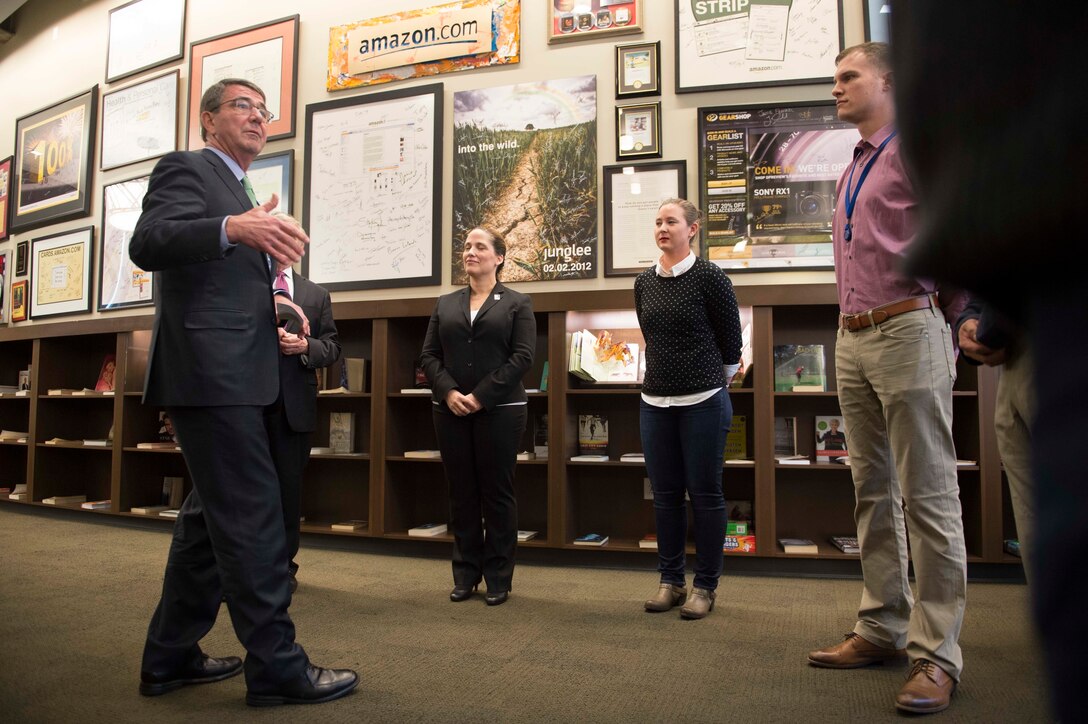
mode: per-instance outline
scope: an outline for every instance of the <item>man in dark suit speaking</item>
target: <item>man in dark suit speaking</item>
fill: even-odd
[[[143,402],[168,409],[194,485],[175,523],[161,599],[149,627],[143,656],[140,692],[157,696],[185,685],[217,681],[235,675],[244,667],[237,657],[215,659],[203,654],[198,642],[213,626],[223,597],[246,655],[247,703],[260,706],[328,701],[350,692],[359,681],[355,671],[316,668],[295,640],[295,629],[287,610],[290,599],[282,504],[264,417],[265,408],[279,397],[279,355],[272,290],[271,265],[297,262],[308,240],[303,230],[269,215],[278,198],[258,205],[245,171],[264,146],[271,117],[262,91],[247,80],[227,79],[210,86],[201,99],[200,117],[204,151],[168,153],[154,168],[129,250],[135,264],[156,274],[156,313]]]

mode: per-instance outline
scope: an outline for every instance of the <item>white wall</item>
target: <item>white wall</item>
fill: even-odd
[[[187,0],[186,57],[180,62],[105,86],[108,11],[124,0],[31,0],[18,12],[16,35],[0,48],[0,159],[14,153],[15,119],[98,85],[108,91],[179,67],[183,90],[188,84],[188,43],[298,13],[300,25],[296,138],[269,143],[266,153],[295,148],[295,210],[301,210],[304,157],[305,105],[377,90],[442,82],[445,89],[445,119],[452,119],[453,92],[594,72],[598,77],[598,166],[615,163],[614,45],[621,43],[661,40],[663,160],[687,159],[689,196],[697,198],[698,150],[696,109],[701,106],[829,99],[831,84],[675,94],[674,5],[670,0],[645,0],[645,33],[555,45],[546,44],[547,0],[522,0],[521,63],[331,93],[325,90],[329,28],[400,10],[439,5],[443,0],[367,0],[363,2],[316,0],[306,3],[275,0],[253,3],[236,0]],[[149,173],[154,161],[100,173],[96,154],[92,216],[14,236],[0,246],[13,250],[15,241],[89,224],[101,225],[101,186]],[[763,272],[733,274],[735,285],[833,283],[833,272]],[[442,286],[336,293],[336,300],[405,298],[436,295],[449,290],[449,268],[445,268]],[[452,123],[447,120],[444,141],[443,259],[449,259],[452,192]],[[599,278],[579,281],[537,282],[522,286],[528,292],[629,288],[631,278]],[[862,0],[842,0],[846,46],[863,41]],[[183,119],[187,110],[184,90],[179,116]],[[603,268],[603,247],[596,267]]]

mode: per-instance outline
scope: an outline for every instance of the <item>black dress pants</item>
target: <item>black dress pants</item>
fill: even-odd
[[[285,537],[289,570],[293,573],[297,572],[298,566],[294,560],[300,545],[301,494],[305,471],[310,457],[313,432],[297,432],[291,428],[281,395],[280,401],[265,410],[265,421],[272,450],[273,461],[280,483],[280,492],[284,518]]]
[[[176,520],[160,600],[149,627],[143,656],[142,671],[169,674],[200,658],[199,642],[214,624],[224,593],[236,635],[247,651],[244,670],[249,690],[268,690],[303,673],[309,660],[295,640],[295,629],[287,610],[290,602],[283,517],[279,481],[272,461],[262,406],[229,406],[225,407],[168,407],[194,485]]]
[[[449,488],[452,533],[455,540],[452,566],[455,585],[471,587],[483,579],[489,592],[511,591],[517,536],[517,510],[513,480],[518,445],[526,426],[527,405],[502,406],[461,417],[456,416],[444,405],[435,405],[433,418]]]

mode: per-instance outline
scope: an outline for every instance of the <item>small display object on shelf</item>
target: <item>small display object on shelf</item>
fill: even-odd
[[[424,523],[424,524],[408,529],[408,536],[421,537],[434,537],[447,533],[447,524],[443,523]]]
[[[786,344],[774,346],[774,387],[776,392],[821,392],[826,391],[827,382],[824,346],[819,344],[797,345]]]
[[[103,361],[94,390],[98,392],[114,391],[115,387],[116,361],[115,355],[111,353],[106,355]]]
[[[785,553],[790,554],[815,555],[819,553],[818,545],[813,541],[808,539],[792,538],[780,538],[779,543]]]
[[[860,548],[857,536],[833,536],[828,539],[838,550],[845,554],[852,555],[860,555]]]
[[[330,432],[329,436],[330,446],[335,454],[354,454],[355,426],[355,412],[330,412]]]
[[[578,445],[579,455],[604,455],[607,460],[609,440],[608,421],[607,415],[593,414],[579,414],[578,419]]]
[[[529,530],[517,530],[517,538],[518,542],[526,542],[533,539],[537,537],[538,533],[537,531]]]
[[[844,464],[844,460],[848,455],[848,438],[845,420],[840,414],[833,416],[816,416],[814,424],[817,462],[835,463]]]
[[[607,544],[609,540],[609,536],[596,533],[590,533],[577,538],[573,541],[574,545],[585,546],[602,546]]]
[[[640,382],[639,344],[632,342],[614,341],[611,332],[605,330],[595,335],[588,330],[571,333],[568,368],[571,373],[587,382],[632,384]]]
[[[776,457],[782,457],[793,456],[797,454],[796,417],[779,416],[775,418],[774,441],[774,453]]]
[[[730,535],[726,534],[723,545],[723,552],[730,553],[756,553],[756,537],[752,535]]]
[[[331,524],[329,529],[337,531],[354,531],[366,528],[368,524],[366,520],[360,519],[352,519]]]
[[[724,461],[735,460],[748,460],[747,437],[747,417],[743,415],[733,415],[731,421],[730,428],[727,434],[723,457]]]

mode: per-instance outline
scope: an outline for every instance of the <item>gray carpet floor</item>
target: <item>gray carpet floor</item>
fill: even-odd
[[[305,546],[300,553],[300,587],[291,607],[300,642],[318,665],[357,668],[362,682],[351,697],[318,706],[253,709],[244,705],[244,678],[183,689],[161,697],[145,698],[136,693],[143,636],[158,596],[169,540],[169,531],[134,528],[50,511],[46,514],[0,504],[0,719],[7,722],[426,722],[430,721],[485,722],[875,722],[900,720],[892,701],[907,671],[905,664],[844,672],[811,668],[804,663],[807,650],[836,642],[852,626],[860,593],[860,581],[732,576],[723,578],[716,608],[706,620],[685,622],[675,613],[645,614],[640,604],[656,587],[656,575],[643,571],[523,565],[517,569],[513,594],[508,604],[490,609],[480,597],[461,604],[450,604],[448,561]],[[966,671],[949,711],[931,718],[943,722],[1032,722],[1048,720],[1038,657],[1027,618],[1027,592],[1023,585],[971,583],[962,641]],[[203,646],[212,655],[243,655],[225,609]]]

